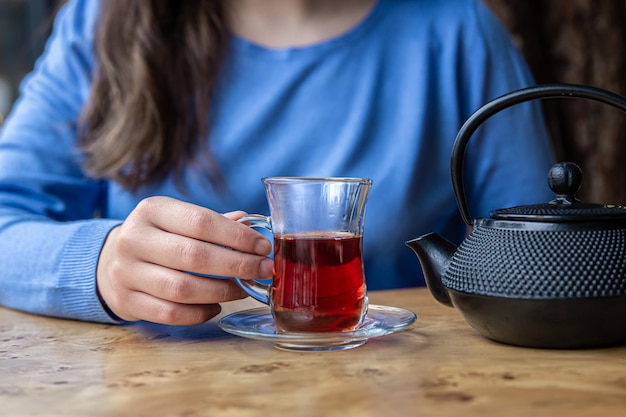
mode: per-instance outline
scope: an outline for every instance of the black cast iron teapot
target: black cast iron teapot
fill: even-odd
[[[489,217],[472,220],[468,212],[462,180],[463,157],[468,140],[480,124],[496,113],[513,105],[534,99],[557,98],[585,98],[605,103],[626,112],[626,98],[602,89],[568,84],[556,84],[531,87],[506,94],[484,105],[467,120],[456,137],[451,158],[451,171],[456,200],[462,217],[473,230],[458,248],[437,234],[431,233],[406,243],[419,257],[428,288],[438,301],[459,310],[469,324],[488,338],[509,344],[545,348],[589,348],[626,343],[626,207],[609,205],[594,205],[581,203],[575,196],[582,180],[581,170],[575,164],[567,162],[555,165],[548,174],[548,184],[556,194],[555,199],[545,204],[498,209],[490,213]]]

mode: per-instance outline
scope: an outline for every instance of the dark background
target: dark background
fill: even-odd
[[[525,56],[535,76],[537,83],[566,83],[583,84],[606,89],[626,97],[626,2],[622,0],[485,0],[492,8],[513,34],[516,42]],[[626,204],[626,114],[602,104],[582,99],[555,100],[543,100],[557,159],[575,162],[583,169],[584,179],[579,196],[584,202]]]
[[[34,61],[42,51],[51,26],[53,16],[61,2],[53,0],[0,0],[0,114],[5,115],[17,94],[18,83],[31,68]]]
[[[516,43],[526,58],[538,83],[573,83],[599,87],[626,96],[626,2],[622,0],[484,0],[513,34]],[[582,99],[564,100],[542,100],[550,130],[556,159],[576,162],[583,170],[584,178],[579,197],[589,203],[609,203],[626,205],[626,114],[602,104]],[[31,68],[35,58],[40,54],[49,31],[54,14],[63,0],[0,0],[0,114],[6,113],[17,92],[17,84]]]

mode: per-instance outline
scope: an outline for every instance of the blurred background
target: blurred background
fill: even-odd
[[[626,96],[626,0],[484,0],[512,33],[516,43],[525,56],[538,83],[573,83],[599,87]],[[548,123],[557,160],[575,161],[583,170],[584,180],[578,197],[590,203],[608,203],[626,205],[626,114],[602,104],[582,99],[556,99],[542,101]],[[42,51],[55,13],[65,0],[0,0],[0,122],[9,111],[16,96],[19,82],[32,68],[35,59]]]
[[[516,42],[528,61],[538,83],[564,83],[583,84],[606,89],[626,97],[626,0],[485,0],[513,34]],[[608,203],[626,205],[626,114],[597,102],[579,99],[554,99],[542,101],[549,125],[557,159],[575,162],[582,168],[584,177],[579,198],[588,203]]]
[[[32,68],[34,61],[42,51],[47,37],[51,28],[51,21],[62,1],[58,0],[0,0],[0,119],[7,114],[16,96],[19,82]]]

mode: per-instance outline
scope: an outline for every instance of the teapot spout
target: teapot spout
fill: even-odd
[[[431,293],[436,300],[445,305],[452,307],[453,305],[447,290],[443,285],[442,278],[450,263],[451,258],[458,248],[452,243],[435,233],[431,233],[406,242],[407,246],[412,249],[417,256],[420,262],[426,283]]]

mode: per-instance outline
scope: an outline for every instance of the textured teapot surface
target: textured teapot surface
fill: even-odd
[[[523,223],[524,229],[510,227],[503,221],[487,219],[478,220],[472,232],[455,253],[442,279],[444,287],[465,293],[513,298],[540,299],[591,298],[597,297],[626,296],[626,224],[608,222],[604,230],[598,230],[597,223],[590,229],[586,223],[582,223],[555,230],[548,224],[525,222],[515,222],[517,227]]]
[[[452,258],[450,266],[442,278],[444,287],[466,293],[513,298],[540,299],[593,298],[626,295],[626,211],[624,207],[581,203],[575,196],[582,182],[582,173],[576,164],[565,162],[554,165],[548,175],[548,182],[555,195],[555,199],[549,203],[532,206],[524,206],[495,210],[489,219],[482,218],[475,221],[473,231]]]

